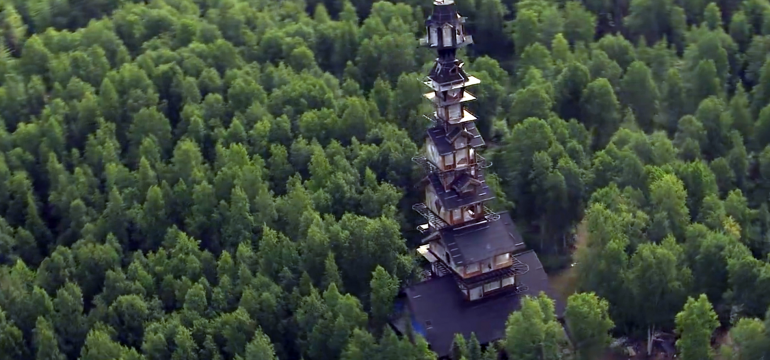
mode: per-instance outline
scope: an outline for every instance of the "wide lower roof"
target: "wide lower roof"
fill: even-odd
[[[454,334],[461,334],[468,338],[473,332],[482,344],[502,339],[505,335],[505,324],[510,314],[520,308],[521,299],[525,296],[537,296],[540,292],[544,292],[555,301],[555,309],[558,317],[562,316],[564,309],[564,300],[558,297],[550,286],[548,278],[535,251],[527,251],[514,256],[520,261],[528,265],[530,269],[527,273],[517,277],[517,282],[527,288],[520,293],[502,294],[485,299],[470,302],[465,300],[453,276],[446,276],[419,283],[405,290],[407,303],[410,310],[415,331],[424,336],[430,345],[432,350],[442,357],[450,354]]]

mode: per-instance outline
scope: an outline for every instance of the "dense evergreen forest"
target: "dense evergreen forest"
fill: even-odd
[[[421,148],[430,108],[422,81],[436,54],[416,46],[432,1],[298,0],[2,0],[0,8],[0,228],[0,360],[189,360],[193,359],[424,360],[436,358],[420,335],[399,337],[386,326],[400,286],[419,280],[417,216],[409,207],[420,200],[418,168],[410,160]],[[536,249],[550,271],[577,262],[579,292],[568,299],[565,316],[570,342],[554,318],[553,302],[544,297],[527,299],[508,320],[505,340],[483,351],[474,337],[455,339],[453,360],[596,358],[614,335],[645,338],[658,329],[677,332],[680,359],[756,360],[770,355],[770,319],[763,321],[770,302],[770,4],[767,0],[456,0],[477,43],[461,53],[469,73],[481,79],[471,110],[478,116],[495,174],[487,178],[497,194],[496,210],[510,210],[530,247]],[[721,325],[730,328],[732,343],[715,352],[710,344],[711,332]],[[587,244],[572,255],[572,235],[581,221],[588,230]]]

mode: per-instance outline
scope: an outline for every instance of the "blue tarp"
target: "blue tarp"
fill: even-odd
[[[426,332],[424,326],[416,320],[414,316],[410,312],[409,316],[409,320],[415,333],[419,334],[424,337],[426,336]],[[405,300],[401,299],[394,302],[394,314],[404,314],[407,312]]]

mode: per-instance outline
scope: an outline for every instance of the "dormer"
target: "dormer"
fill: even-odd
[[[449,140],[454,144],[454,149],[465,149],[468,145],[469,140],[473,139],[473,135],[466,130],[458,127],[457,134],[454,135],[454,139]]]
[[[462,133],[462,127],[458,126],[453,126],[455,127],[451,127],[446,136],[447,140],[451,143],[455,143],[455,142],[459,137]]]
[[[466,173],[464,173],[455,179],[450,186],[456,192],[461,195],[467,195],[465,194],[475,193],[477,189],[482,183],[478,180]]]

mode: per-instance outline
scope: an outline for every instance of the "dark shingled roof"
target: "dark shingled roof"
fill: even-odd
[[[453,190],[457,192],[461,192],[465,189],[472,192],[473,186],[481,185],[481,182],[473,177],[468,173],[463,173],[455,179],[450,185]],[[472,188],[468,188],[469,185]]]
[[[462,67],[463,63],[461,60],[451,58],[451,62],[439,60],[435,62],[428,76],[432,80],[440,84],[446,84],[460,82],[466,82],[470,80],[469,76]]]
[[[445,23],[450,23],[454,24],[460,20],[455,4],[453,2],[447,4],[437,5],[433,6],[433,10],[432,14],[428,16],[427,20],[425,22],[426,26],[434,25],[441,25]]]
[[[526,247],[519,233],[508,212],[501,212],[498,221],[487,221],[468,226],[451,227],[442,229],[439,232],[454,262],[461,266],[481,261],[503,253],[523,251]]]
[[[536,296],[542,291],[555,300],[555,309],[558,317],[562,316],[564,309],[564,301],[556,296],[549,284],[547,276],[535,252],[527,251],[515,256],[530,267],[530,271],[517,277],[518,282],[526,286],[527,290],[519,294],[503,294],[472,302],[465,300],[452,276],[446,276],[419,283],[405,290],[415,330],[426,338],[432,349],[441,357],[449,355],[454,334],[459,333],[468,338],[473,331],[481,344],[485,344],[505,337],[505,324],[510,313],[519,309],[521,298],[526,295]]]
[[[488,185],[484,181],[484,177],[483,172],[477,170],[477,179],[483,183],[476,187],[476,191],[474,192],[462,195],[453,190],[445,190],[437,173],[430,173],[427,177],[427,179],[433,187],[440,202],[443,207],[449,210],[453,210],[465,206],[494,199],[495,197]]]
[[[428,134],[436,146],[437,150],[441,156],[445,156],[454,152],[454,145],[449,142],[446,131],[442,125],[438,125],[428,129]],[[485,145],[485,142],[478,130],[476,126],[473,122],[466,122],[468,123],[451,126],[459,128],[461,132],[464,124],[465,130],[473,137],[467,141],[470,147],[477,148]],[[450,132],[455,129],[450,128]]]

